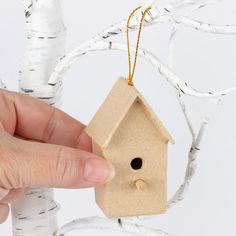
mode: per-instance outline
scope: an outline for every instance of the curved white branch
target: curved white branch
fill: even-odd
[[[190,18],[185,16],[177,15],[171,14],[173,15],[168,15],[160,17],[160,18],[155,20],[154,22],[159,23],[160,21],[162,22],[166,22],[168,21],[172,23],[181,24],[189,27],[194,29],[195,30],[209,33],[218,34],[232,35],[236,34],[236,25],[219,25],[207,23],[204,22],[191,19]]]
[[[188,162],[184,180],[183,184],[182,184],[173,196],[168,202],[168,208],[170,208],[179,202],[183,200],[186,193],[189,187],[189,185],[195,173],[196,167],[196,159],[201,147],[201,142],[206,129],[206,127],[208,123],[208,119],[206,119],[202,124],[200,129],[197,135],[196,140],[194,137],[193,140],[192,144],[188,157]]]
[[[137,218],[133,220],[132,219],[128,220],[122,219],[108,219],[97,217],[88,217],[90,218],[86,218],[74,220],[65,225],[60,229],[59,229],[55,235],[56,236],[63,236],[68,233],[75,230],[92,229],[109,230],[119,231],[129,233],[131,233],[135,235],[156,236],[166,236],[170,235],[161,230],[155,229],[151,229],[144,226],[137,219]]]
[[[232,25],[226,25],[222,26],[198,21],[191,19],[185,16],[178,15],[179,11],[187,7],[191,9],[194,7],[202,8],[212,3],[217,2],[222,0],[201,0],[199,1],[180,1],[167,5],[161,6],[157,3],[153,4],[158,1],[151,1],[146,4],[141,10],[134,14],[134,16],[131,20],[130,25],[130,30],[135,30],[138,28],[141,16],[140,12],[147,6],[152,6],[152,9],[148,13],[145,18],[144,27],[147,26],[158,23],[168,22],[182,24],[197,30],[210,33],[225,34],[236,34],[236,26]],[[119,34],[125,31],[126,23],[127,20],[125,19],[109,27],[96,36],[80,45],[80,47],[86,47],[92,44],[97,41],[107,39],[111,37]]]
[[[192,137],[192,144],[189,153],[188,158],[188,162],[185,174],[185,177],[183,182],[175,193],[173,197],[169,200],[168,205],[169,208],[175,205],[179,202],[183,200],[185,196],[190,184],[197,167],[196,160],[198,152],[199,150],[200,152],[199,145],[206,127],[208,120],[205,120],[202,125],[196,139],[196,136],[190,117],[187,113],[187,109],[183,99],[182,98],[182,94],[180,90],[178,93],[177,91],[177,98],[181,107],[184,117]],[[172,70],[174,70],[174,41],[176,37],[179,28],[178,26],[180,25],[175,25],[172,30],[169,41],[169,51],[168,55],[169,61],[169,65]],[[190,10],[184,14],[187,15],[191,13],[200,9],[201,5],[196,5],[191,9],[188,9]]]
[[[175,8],[180,7],[181,9],[185,8],[185,13],[189,11],[188,8],[189,7],[191,8],[197,5],[201,7],[202,8],[207,6],[208,5],[218,2],[222,1],[224,0],[174,0],[176,1],[171,1],[171,5]]]
[[[199,9],[213,2],[219,1],[219,0],[201,1],[178,1],[163,7],[153,3],[157,1],[151,1],[147,3],[147,5],[154,4],[153,8],[149,12],[146,17],[144,26],[156,23],[169,21],[176,24],[184,24],[197,30],[206,32],[224,34],[236,34],[236,26],[232,26],[228,25],[224,26],[219,26],[192,20],[185,16],[179,16],[174,14],[186,6]],[[111,41],[107,43],[105,40],[124,31],[126,24],[126,20],[124,20],[114,25],[113,25],[96,36],[92,39],[82,44],[71,52],[59,63],[49,80],[49,86],[55,86],[65,71],[81,56],[91,51],[111,49],[115,49],[116,44],[117,45],[116,49],[121,50],[126,50],[121,44],[119,45]],[[201,92],[196,89],[189,87],[186,83],[181,81],[169,68],[148,52],[143,51],[138,54],[154,65],[165,78],[176,88],[180,90],[185,94],[193,96],[205,98],[221,96],[229,93],[235,91],[235,88],[232,88],[217,92]],[[139,23],[141,13],[137,12],[131,21],[130,28],[135,30]],[[105,45],[109,43],[109,46]]]
[[[202,92],[190,87],[186,82],[181,81],[179,77],[169,68],[164,64],[155,56],[153,54],[142,49],[139,49],[138,55],[153,65],[163,78],[164,77],[176,90],[180,90],[183,94],[193,96],[200,98],[212,98],[226,95],[232,92],[236,92],[236,87],[231,88],[220,91],[213,92],[213,91]],[[107,50],[119,50],[126,51],[128,47],[124,44],[121,44],[103,41],[99,41],[87,48],[83,49],[78,48],[70,53],[58,64],[49,80],[48,85],[51,86],[55,86],[57,82],[61,77],[71,66],[74,63],[78,60],[80,56],[84,55],[87,53],[96,51]],[[130,51],[135,52],[135,48],[133,46]]]

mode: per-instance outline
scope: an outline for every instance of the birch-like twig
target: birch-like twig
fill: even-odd
[[[185,175],[184,181],[183,183],[176,192],[173,196],[168,202],[168,208],[170,208],[177,204],[179,202],[183,200],[188,189],[191,181],[195,173],[196,169],[196,159],[201,147],[201,144],[202,138],[205,132],[207,124],[208,124],[208,119],[206,119],[202,124],[200,129],[195,139],[194,137],[193,140],[189,153],[188,158],[188,162]]]
[[[61,77],[70,67],[74,63],[82,56],[92,51],[107,50],[109,49],[126,50],[126,47],[123,45],[114,43],[110,38],[108,43],[107,39],[115,35],[119,34],[123,32],[125,28],[126,20],[124,20],[110,27],[106,30],[96,36],[92,39],[82,44],[78,47],[67,54],[67,56],[58,64],[50,78],[48,84],[49,85],[47,89],[50,89],[50,86],[56,86]],[[143,26],[159,22],[168,21],[172,20],[173,23],[178,24],[185,24],[192,27],[196,30],[208,32],[212,33],[231,34],[236,34],[236,26],[218,26],[188,19],[186,16],[181,16],[173,15],[177,10],[181,9],[180,2],[176,10],[170,5],[163,7],[153,7],[145,19],[145,24]],[[155,67],[163,76],[174,87],[181,90],[185,94],[202,98],[203,97],[209,98],[210,97],[215,97],[227,94],[235,91],[235,87],[230,89],[227,89],[223,91],[215,92],[210,91],[206,92],[201,92],[196,89],[189,86],[184,82],[172,71],[167,66],[162,63],[153,55],[144,50],[140,50],[139,56],[141,56],[146,60],[153,64]],[[139,23],[140,17],[136,13],[136,17],[132,18],[130,26],[131,29],[136,29]],[[215,0],[213,1],[199,1],[198,6],[195,2],[187,1],[188,4],[192,3],[191,6],[197,5],[199,9],[207,5],[207,3],[217,1]]]
[[[142,225],[143,224],[136,219],[137,218],[133,219],[108,219],[97,217],[88,217],[90,218],[77,219],[65,225],[60,229],[58,231],[55,235],[56,236],[63,236],[72,231],[78,230],[91,229],[109,230],[118,231],[129,233],[131,233],[135,235],[152,236],[168,236],[169,234],[161,230],[156,229],[152,229]]]
[[[35,97],[37,97],[50,104],[59,106],[60,102],[60,98],[59,93],[54,92],[52,97],[45,89],[38,97],[37,90],[41,88],[44,88],[48,81],[49,76],[55,66],[64,55],[65,53],[65,42],[64,44],[65,29],[63,25],[59,0],[24,0],[25,13],[27,28],[27,45],[23,65],[20,74],[20,91]],[[26,193],[24,197],[12,205],[13,227],[13,236],[52,236],[55,232],[57,228],[57,222],[56,213],[59,209],[59,205],[54,200],[53,190],[49,189],[33,189]],[[60,91],[58,88],[56,92]]]
[[[209,91],[203,92],[189,86],[187,82],[183,82],[168,66],[163,63],[153,54],[144,49],[140,48],[138,54],[141,57],[154,66],[156,70],[160,73],[160,75],[168,81],[177,91],[180,90],[183,94],[192,96],[200,98],[211,98],[224,96],[228,94],[236,91],[236,87],[231,88],[220,91]],[[127,51],[127,45],[125,44],[115,43],[111,41],[107,42],[108,41],[99,41],[94,43],[90,46],[84,49],[80,49],[78,48],[74,51],[69,54],[58,64],[49,80],[49,87],[53,85],[53,86],[57,85],[57,81],[72,65],[74,63],[78,60],[78,58],[90,52],[98,51],[111,50],[118,50]],[[135,47],[131,47],[131,50],[134,54],[135,50]]]

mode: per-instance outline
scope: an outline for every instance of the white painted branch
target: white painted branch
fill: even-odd
[[[222,0],[175,0],[171,2],[171,5],[175,8],[180,8],[185,10],[184,12],[188,11],[188,7],[192,8],[193,7],[196,5],[202,6],[200,7],[202,8],[206,6],[214,3],[217,2],[224,1]]]
[[[145,18],[144,27],[154,24],[168,22],[182,24],[190,27],[196,30],[221,34],[235,34],[236,30],[235,29],[236,26],[231,25],[219,26],[213,24],[196,21],[183,16],[178,14],[178,12],[187,6],[191,9],[194,7],[202,8],[206,6],[211,3],[217,2],[222,0],[187,1],[187,3],[177,4],[171,4],[160,7],[158,3],[154,4],[155,1],[148,2],[141,10],[134,14],[134,16],[131,20],[130,25],[130,30],[135,30],[138,28],[141,16],[140,12],[148,6],[152,6],[152,9],[148,13]],[[107,39],[111,37],[124,32],[125,30],[127,20],[125,19],[109,27],[91,39],[84,43],[79,46],[81,48],[86,47],[90,45],[94,42]]]
[[[52,236],[57,228],[57,223],[56,214],[60,207],[53,199],[53,190],[49,189],[34,189],[27,192],[25,196],[14,204],[12,205],[13,223],[13,235],[16,236]]]
[[[160,18],[155,20],[154,22],[158,23],[163,22],[168,22],[185,25],[198,31],[202,31],[203,32],[216,34],[235,35],[236,33],[236,25],[219,25],[207,23],[204,22],[191,19],[185,16],[177,15],[171,14],[173,15],[168,15],[160,17]]]
[[[182,97],[182,92],[179,90],[177,93],[177,98],[179,102],[181,108],[186,122],[189,130],[192,137],[192,143],[188,156],[188,162],[185,174],[185,177],[183,182],[170,200],[169,199],[168,206],[169,208],[175,205],[179,202],[183,200],[190,185],[190,184],[195,172],[196,172],[197,164],[196,158],[197,158],[198,151],[200,151],[199,146],[205,131],[205,128],[208,122],[208,118],[203,122],[199,132],[198,132],[197,137],[196,139],[196,135],[194,131],[193,125],[191,121],[189,114],[188,116],[186,105]],[[172,30],[169,41],[169,51],[168,55],[169,61],[169,65],[172,70],[174,70],[174,46],[175,38],[177,34],[179,27],[179,25],[175,25]],[[196,4],[190,9],[185,13],[185,16],[201,8],[201,5]]]
[[[200,98],[211,98],[223,96],[236,91],[236,87],[231,88],[220,91],[215,91],[217,92],[212,91],[202,92],[190,87],[186,82],[181,81],[179,77],[167,66],[160,61],[156,56],[149,52],[145,50],[140,48],[138,54],[141,57],[153,65],[163,78],[165,78],[176,90],[180,90],[183,94],[193,96]],[[86,48],[78,48],[70,53],[58,64],[49,80],[49,84],[56,85],[58,80],[71,66],[71,65],[77,61],[79,57],[84,55],[90,52],[108,50],[118,50],[127,51],[127,44],[122,44],[104,41],[99,41],[94,43],[90,46]],[[135,47],[131,47],[131,50],[134,54],[135,50]]]
[[[33,0],[25,0],[23,1],[24,7],[24,11],[26,19],[30,17],[32,13],[33,7],[33,3],[34,5]]]
[[[65,51],[64,47],[65,43],[65,29],[62,20],[60,5],[60,0],[39,0],[34,3],[32,7],[31,13],[26,14],[26,21],[28,30],[27,41],[27,47],[25,55],[25,60],[23,64],[22,71],[20,71],[20,90],[32,96],[40,98],[52,98],[47,102],[52,104],[55,100],[60,100],[52,96],[47,90],[43,89],[43,93],[38,93],[47,83],[50,75],[52,72],[56,64],[64,57]],[[49,91],[55,90],[54,88]]]
[[[203,135],[204,135],[206,127],[208,123],[208,122],[207,118],[202,124],[200,129],[197,135],[197,136],[196,140],[194,137],[193,140],[192,144],[188,157],[188,162],[184,180],[183,184],[181,185],[174,195],[169,201],[168,204],[168,208],[170,208],[172,207],[179,202],[183,200],[188,189],[191,181],[195,173],[196,167],[196,159],[198,154],[200,150],[200,147]]]
[[[65,225],[57,232],[55,236],[63,236],[68,233],[75,230],[92,229],[97,228],[95,229],[106,230],[120,231],[122,232],[131,233],[135,235],[156,236],[168,236],[169,234],[161,230],[155,229],[151,229],[142,225],[141,222],[139,222],[137,218],[133,219],[108,219],[97,217],[90,217],[88,218],[78,219],[71,222]]]
[[[195,8],[199,9],[210,3],[215,2],[220,0],[214,0],[208,1],[179,1],[174,4],[162,7],[157,5],[150,10],[145,19],[145,25],[149,25],[154,23],[170,21],[176,24],[185,24],[197,30],[206,32],[226,34],[236,34],[236,26],[219,26],[196,21],[189,19],[185,16],[173,15],[179,10],[186,6],[190,5],[190,9]],[[106,30],[96,36],[92,39],[82,44],[67,55],[57,66],[49,80],[49,87],[57,85],[60,78],[70,67],[74,63],[78,60],[79,57],[84,55],[89,52],[94,51],[114,49],[121,50],[126,50],[126,46],[121,44],[117,44],[112,41],[108,42],[105,40],[124,31],[126,24],[126,19],[117,24],[113,25]],[[218,97],[235,91],[236,87],[216,92],[209,91],[207,92],[202,92],[188,86],[186,82],[181,81],[176,74],[165,65],[157,58],[153,55],[144,50],[140,50],[139,55],[151,63],[170,84],[175,88],[182,91],[185,94],[202,98]],[[140,12],[132,18],[130,26],[131,29],[136,29],[139,24],[140,18]],[[152,1],[146,5],[154,4],[155,1]]]
[[[59,0],[24,0],[27,29],[27,46],[24,61],[20,75],[20,91],[21,91],[31,96],[36,97],[52,105],[59,105],[60,103],[59,89],[57,87],[57,92],[52,88],[53,94],[43,89],[47,83],[50,75],[55,66],[64,55],[65,53],[65,29],[63,24]],[[53,190],[49,189],[33,189],[26,193],[24,197],[12,205],[13,227],[13,236],[52,236],[55,232],[57,228],[57,224],[56,213],[60,206],[54,201]],[[39,95],[38,90],[43,91]]]

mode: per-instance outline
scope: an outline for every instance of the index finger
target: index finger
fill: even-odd
[[[60,110],[28,96],[18,93],[7,91],[0,90],[0,121],[6,131],[12,134],[18,135],[24,138],[41,141],[43,142],[74,147],[78,147],[90,151],[91,149],[91,142],[87,135],[84,132],[85,126],[81,123]]]

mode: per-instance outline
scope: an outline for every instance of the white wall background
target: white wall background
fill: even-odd
[[[236,206],[235,202],[236,196],[236,151],[235,147],[236,139],[236,108],[235,103],[236,93],[225,98],[221,106],[191,98],[187,98],[191,113],[197,127],[205,113],[210,115],[211,121],[199,159],[199,168],[185,201],[173,208],[165,215],[157,217],[147,223],[154,227],[166,230],[173,236],[219,236],[223,235],[236,236],[235,219]],[[222,36],[196,32],[191,29],[182,27],[177,37],[175,58],[178,75],[190,84],[202,90],[227,88],[236,84],[236,36]],[[119,75],[127,75],[127,61],[125,52],[96,52],[84,57],[66,74],[63,101],[63,110],[87,124],[104,99]],[[169,196],[173,193],[183,179],[186,162],[186,155],[189,149],[190,137],[173,90],[150,65],[139,59],[135,80],[135,83],[172,134],[177,144],[169,150]],[[108,26],[128,16],[132,9],[145,1],[110,0],[88,1],[63,1],[64,20],[68,30],[67,47],[68,51]],[[24,50],[25,26],[22,5],[22,1],[10,0],[0,0],[0,76],[11,90],[17,90],[17,75]],[[94,196],[92,188],[87,190],[56,190],[56,197],[62,206],[59,216],[59,225],[75,218],[102,214],[94,202]],[[167,42],[171,28],[171,24],[160,24],[148,28],[143,31],[141,43],[143,47],[155,53],[162,61],[167,62]],[[213,5],[194,14],[195,19],[221,24],[236,24],[236,17],[235,12],[236,4],[235,0],[225,0],[220,3]],[[111,232],[105,232],[89,230],[68,234],[72,236],[79,235],[111,235]],[[7,223],[0,225],[0,236],[11,236],[11,223],[10,218]],[[124,41],[124,35],[120,35],[117,40]],[[85,21],[88,11],[92,17]],[[72,99],[76,96],[77,103],[72,103]],[[124,235],[121,233],[112,233],[112,235]],[[159,3],[167,3],[168,0]]]

